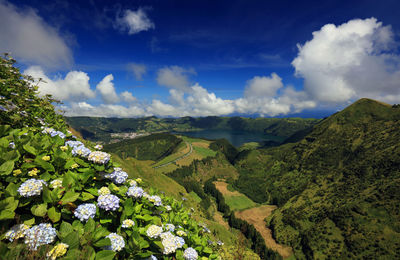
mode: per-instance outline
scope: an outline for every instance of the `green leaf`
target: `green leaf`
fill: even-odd
[[[55,170],[54,166],[50,163],[41,159],[42,158],[36,157],[36,159],[34,161],[39,165],[45,170],[50,172],[54,172]]]
[[[43,185],[43,191],[42,198],[45,203],[53,203],[57,201],[57,197],[54,197],[54,194],[52,192],[47,186]]]
[[[32,206],[31,211],[33,215],[41,217],[45,216],[47,212],[47,203],[43,203],[45,204],[41,204]]]
[[[111,245],[111,242],[109,238],[103,238],[105,239],[101,239],[94,243],[94,246],[97,247],[103,247]]]
[[[108,223],[112,223],[112,219],[100,219],[100,223],[103,224]]]
[[[67,222],[63,221],[60,226],[59,232],[61,237],[61,238],[65,238],[68,234],[74,231],[74,230],[71,224]]]
[[[204,253],[209,254],[213,253],[212,249],[208,247],[205,247],[203,250]]]
[[[14,199],[14,197],[9,197],[1,201],[0,202],[0,210],[7,210],[14,211],[18,206],[19,201]]]
[[[48,216],[53,223],[54,223],[59,221],[61,217],[61,214],[55,207],[51,207],[48,211]]]
[[[96,260],[112,260],[114,257],[116,253],[117,252],[115,252],[111,250],[102,250],[104,251],[99,251],[96,255]]]
[[[137,204],[134,209],[134,210],[136,214],[140,213],[140,212],[142,208],[143,204]]]
[[[62,242],[67,244],[69,245],[69,249],[73,249],[78,248],[79,244],[79,234],[76,232],[70,232],[66,237],[62,239]]]
[[[9,183],[9,184],[6,189],[6,191],[8,194],[9,195],[13,197],[17,196],[18,194],[18,190],[19,186],[17,186],[17,185],[13,183]]]
[[[103,227],[99,227],[98,229],[97,227],[93,236],[93,238],[95,241],[101,238],[106,236],[110,233],[107,229]]]
[[[28,144],[23,145],[24,150],[36,156],[38,154],[37,151],[34,147],[30,146],[29,142]]]
[[[132,198],[127,199],[124,203],[124,207],[125,213],[127,216],[131,216],[134,212],[133,202]]]
[[[15,212],[14,211],[6,210],[2,210],[0,213],[0,220],[13,219],[15,215]]]
[[[64,205],[68,203],[73,202],[78,199],[78,198],[80,194],[72,191],[67,191],[69,192],[66,192],[62,199],[62,205]]]
[[[85,225],[84,228],[85,233],[90,233],[94,231],[95,229],[95,221],[91,218],[89,218],[89,219]]]
[[[82,251],[83,255],[82,255],[81,259],[90,260],[94,260],[95,258],[95,252],[94,248],[89,246],[84,246],[86,247],[83,247]]]
[[[81,197],[82,201],[85,201],[95,198],[92,194],[86,192],[82,192]]]
[[[22,223],[29,226],[32,226],[35,222],[35,218],[31,218],[31,219],[26,220]]]
[[[75,160],[73,159],[71,159],[67,161],[64,166],[64,169],[70,169],[73,164],[75,164]]]
[[[14,161],[7,161],[3,163],[0,167],[0,175],[9,175],[12,171],[14,167]]]

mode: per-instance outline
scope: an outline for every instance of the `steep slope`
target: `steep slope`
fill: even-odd
[[[236,186],[250,197],[259,202],[267,201],[282,206],[268,218],[268,222],[278,242],[292,246],[297,258],[374,258],[378,257],[398,258],[400,254],[400,213],[398,205],[400,201],[400,138],[400,109],[369,99],[361,99],[342,111],[333,115],[316,125],[311,133],[299,142],[263,150],[253,151],[235,163],[240,173]]]

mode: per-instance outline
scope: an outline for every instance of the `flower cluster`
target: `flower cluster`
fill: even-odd
[[[96,206],[95,204],[87,203],[86,204],[82,204],[77,207],[74,213],[74,216],[78,218],[79,220],[83,222],[84,220],[85,222],[90,218],[94,218],[94,217],[96,213]]]
[[[18,189],[19,194],[24,197],[29,197],[33,196],[40,195],[41,192],[45,183],[43,180],[32,179],[28,179],[28,180],[21,184],[21,185]]]
[[[107,164],[109,162],[110,158],[110,154],[104,152],[98,151],[94,151],[89,154],[88,160],[98,164]]]
[[[65,144],[66,145],[72,148],[78,147],[80,146],[84,146],[84,144],[82,142],[78,141],[66,141]]]
[[[50,134],[51,137],[57,136],[57,135],[62,138],[64,139],[66,136],[63,132],[54,130],[53,128],[43,127],[43,129],[42,133],[49,134]]]
[[[58,179],[54,180],[50,182],[50,187],[55,188],[53,189],[58,188],[62,187],[62,180]]]
[[[135,225],[135,222],[134,221],[130,219],[127,219],[122,222],[122,227],[125,228],[129,228]]]
[[[127,181],[130,186],[137,186],[137,182],[135,180],[131,179],[127,180]]]
[[[40,171],[36,168],[33,168],[32,170],[28,172],[28,176],[32,176],[30,177],[34,176],[37,176],[37,173]]]
[[[58,257],[64,256],[69,246],[68,244],[63,243],[59,243],[50,250],[46,255],[48,259],[54,260]]]
[[[165,207],[167,211],[171,211],[172,209],[173,208],[169,205],[166,205]]]
[[[52,243],[56,237],[57,236],[56,231],[56,229],[51,226],[51,224],[42,223],[33,227],[26,231],[25,238],[25,244],[27,244],[31,250],[32,250],[36,251],[39,246]]]
[[[160,235],[160,236],[162,240],[163,241],[161,241],[164,248],[163,254],[167,255],[175,252],[177,249],[182,248],[185,243],[184,239],[178,236],[174,236],[171,232],[165,232]]]
[[[105,175],[104,177],[111,180],[116,184],[122,184],[127,180],[128,176],[129,175],[120,168],[114,168],[114,171],[111,173]]]
[[[103,146],[101,145],[97,145],[93,147],[97,150],[102,150],[103,148]]]
[[[187,236],[187,233],[186,232],[182,230],[179,230],[175,233],[179,236]]]
[[[147,229],[146,233],[149,238],[157,238],[161,234],[163,230],[162,231],[162,227],[156,225],[152,225]]]
[[[107,211],[113,211],[117,210],[120,206],[119,205],[119,201],[120,201],[118,197],[114,195],[108,194],[106,195],[101,195],[99,196],[97,201],[98,203],[98,207],[103,209]]]
[[[79,146],[75,146],[72,151],[72,155],[78,155],[85,158],[89,156],[92,151],[83,145]]]
[[[16,224],[18,225],[14,225],[5,235],[5,238],[12,242],[16,239],[18,239],[24,237],[26,233],[29,228],[30,227],[24,224]]]
[[[110,250],[117,251],[117,252],[121,250],[125,247],[125,243],[123,237],[115,233],[111,233],[105,238],[109,238],[111,242],[111,246],[107,246],[106,249],[106,250]]]
[[[15,149],[15,143],[14,142],[10,142],[9,144],[9,148],[14,149]]]
[[[99,189],[98,192],[99,195],[106,195],[111,194],[111,190],[110,192],[109,188],[105,187],[103,187]]]
[[[162,202],[160,197],[155,195],[151,196],[148,198],[150,202],[151,202],[156,206],[162,206]]]
[[[131,186],[128,190],[126,194],[129,197],[139,198],[142,197],[144,192],[142,188],[141,187]]]
[[[168,223],[168,224],[163,225],[163,227],[165,231],[169,231],[173,232],[175,230],[175,226],[172,224]]]
[[[184,255],[185,260],[197,260],[198,258],[198,254],[196,250],[191,247],[187,248],[184,252],[183,257]]]

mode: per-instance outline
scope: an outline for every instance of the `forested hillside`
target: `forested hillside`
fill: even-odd
[[[361,99],[345,109],[324,120],[314,127],[313,131],[300,141],[273,148],[251,151],[234,163],[240,174],[235,186],[255,201],[276,204],[280,207],[269,217],[268,222],[278,242],[292,246],[297,258],[371,258],[382,257],[390,259],[400,258],[400,211],[398,206],[400,202],[400,128],[400,109],[369,99]]]

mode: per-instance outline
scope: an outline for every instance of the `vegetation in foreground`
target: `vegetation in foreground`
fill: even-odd
[[[218,245],[208,243],[208,230],[204,225],[200,225],[190,217],[191,213],[184,209],[181,202],[161,194],[156,195],[153,189],[144,190],[140,185],[141,179],[128,179],[128,174],[115,164],[108,153],[98,151],[102,147],[84,144],[69,133],[62,117],[55,113],[51,97],[39,98],[36,91],[30,80],[21,76],[18,69],[13,66],[15,61],[7,56],[1,58],[0,69],[0,107],[1,111],[0,142],[0,227],[1,233],[0,252],[5,259],[27,258],[28,259],[60,258],[67,259],[100,259],[125,258],[141,259],[145,258],[178,259],[218,258],[217,250]]]

